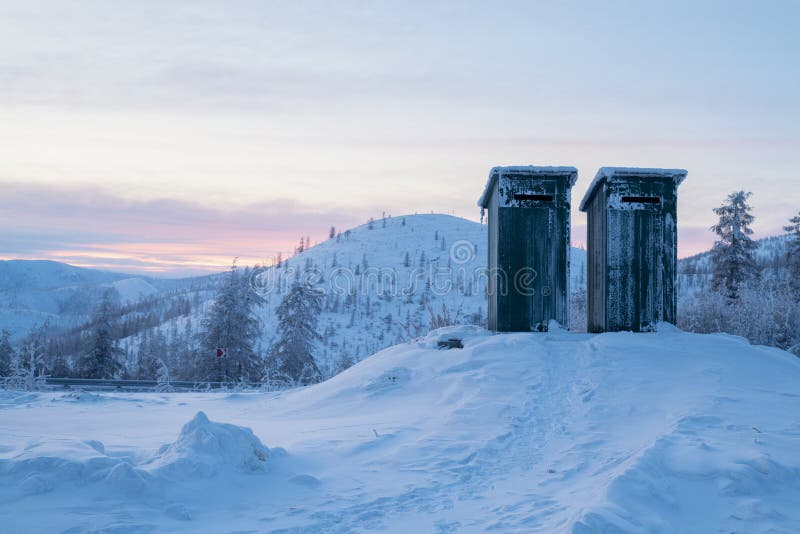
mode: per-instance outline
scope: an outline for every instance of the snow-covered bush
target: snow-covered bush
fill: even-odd
[[[704,333],[715,332],[724,332],[744,337],[754,344],[775,346],[789,351],[800,356],[800,302],[793,290],[791,281],[786,279],[774,278],[751,281],[739,287],[738,297],[733,299],[723,292],[711,290],[701,293],[694,298],[682,301],[678,317],[679,326],[688,331]]]

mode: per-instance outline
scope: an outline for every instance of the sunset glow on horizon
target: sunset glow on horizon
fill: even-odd
[[[303,4],[174,2],[80,2],[37,1],[0,7],[0,192],[0,259],[50,259],[75,265],[144,274],[179,276],[222,271],[238,256],[240,264],[264,263],[280,252],[289,256],[301,236],[323,241],[332,225],[343,231],[382,214],[447,213],[478,221],[476,201],[494,165],[574,165],[581,172],[573,193],[573,243],[585,243],[585,216],[576,208],[599,166],[683,167],[690,172],[679,193],[679,256],[685,257],[711,248],[713,209],[733,189],[753,191],[756,237],[774,236],[797,210],[800,182],[795,176],[800,150],[800,84],[799,7],[792,3],[707,3],[560,5],[537,3],[454,5]]]

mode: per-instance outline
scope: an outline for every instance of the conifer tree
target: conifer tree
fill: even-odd
[[[124,354],[119,347],[114,336],[116,325],[114,321],[114,305],[112,301],[111,292],[107,291],[103,295],[93,313],[92,318],[93,329],[86,349],[79,363],[79,369],[82,376],[88,378],[106,379],[113,378],[123,369],[118,359]]]
[[[218,290],[215,300],[203,322],[199,340],[199,375],[203,380],[233,383],[243,380],[256,380],[260,366],[259,359],[254,349],[254,345],[261,333],[261,324],[256,314],[256,308],[263,300],[250,288],[248,268],[241,274],[234,262],[225,280]],[[217,355],[217,349],[221,349],[222,354]]]
[[[710,228],[720,237],[714,244],[712,251],[713,277],[713,288],[718,289],[723,289],[728,297],[732,299],[738,298],[740,287],[745,283],[758,277],[758,270],[755,259],[754,253],[757,246],[750,236],[754,233],[751,227],[754,220],[748,200],[752,193],[743,191],[737,191],[728,196],[725,203],[713,211],[719,216],[719,222]]]
[[[268,367],[271,373],[284,377],[296,384],[308,384],[318,382],[322,379],[322,374],[314,358],[314,347],[320,337],[317,331],[318,318],[322,308],[323,293],[309,284],[295,282],[290,289],[276,310],[278,321],[279,338],[270,350],[270,359]]]
[[[15,357],[15,353],[10,341],[10,332],[4,328],[0,333],[0,377],[6,377],[10,375],[12,363]]]
[[[796,292],[800,295],[800,213],[789,220],[791,224],[784,226],[784,230],[790,234],[790,240],[787,247],[787,254],[789,273]]]

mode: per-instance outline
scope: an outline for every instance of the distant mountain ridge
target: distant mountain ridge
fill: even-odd
[[[206,277],[177,280],[147,277],[80,267],[49,260],[0,260],[0,327],[10,330],[14,338],[19,338],[31,328],[46,322],[54,329],[74,327],[86,321],[98,298],[107,290],[113,290],[120,303],[130,303],[168,291],[196,283]]]
[[[392,344],[425,333],[437,319],[435,315],[449,314],[448,320],[458,322],[481,322],[486,316],[485,281],[479,274],[486,267],[487,226],[449,215],[426,214],[382,218],[342,232],[284,261],[280,267],[271,267],[261,273],[271,287],[255,284],[266,300],[258,312],[264,326],[262,338],[257,342],[259,352],[264,355],[275,338],[277,329],[275,310],[291,281],[309,271],[314,271],[326,293],[325,306],[318,325],[321,338],[317,358],[330,373],[343,358],[357,361]],[[215,285],[223,274],[177,280],[127,275],[71,266],[55,262],[14,260],[0,263],[0,328],[8,327],[19,337],[35,324],[49,319],[54,326],[81,330],[96,299],[110,287],[118,292],[122,303],[132,304],[120,319],[128,324],[120,344],[133,362],[144,335],[197,331],[213,299]],[[679,296],[690,296],[710,280],[710,252],[679,260]],[[586,251],[572,248],[570,286],[573,294],[573,327],[580,328],[586,273]],[[788,239],[787,235],[759,240],[759,257],[764,262],[779,261]],[[379,277],[392,272],[389,292]],[[175,313],[176,306],[190,311]],[[443,291],[436,284],[450,285]]]

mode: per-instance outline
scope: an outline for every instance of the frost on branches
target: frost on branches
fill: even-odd
[[[320,290],[303,281],[295,281],[277,309],[279,340],[272,346],[267,365],[267,373],[270,380],[286,381],[290,385],[303,385],[319,382],[322,378],[322,374],[314,358],[315,343],[321,338],[317,332],[318,317],[322,310],[323,295]]]
[[[723,205],[713,210],[719,217],[718,223],[710,228],[720,237],[715,243],[712,252],[713,274],[713,289],[724,287],[728,297],[734,299],[738,297],[740,285],[758,277],[759,272],[755,260],[756,243],[751,238],[753,231],[751,227],[755,217],[750,213],[751,208],[747,202],[752,193],[739,191],[730,194]]]

